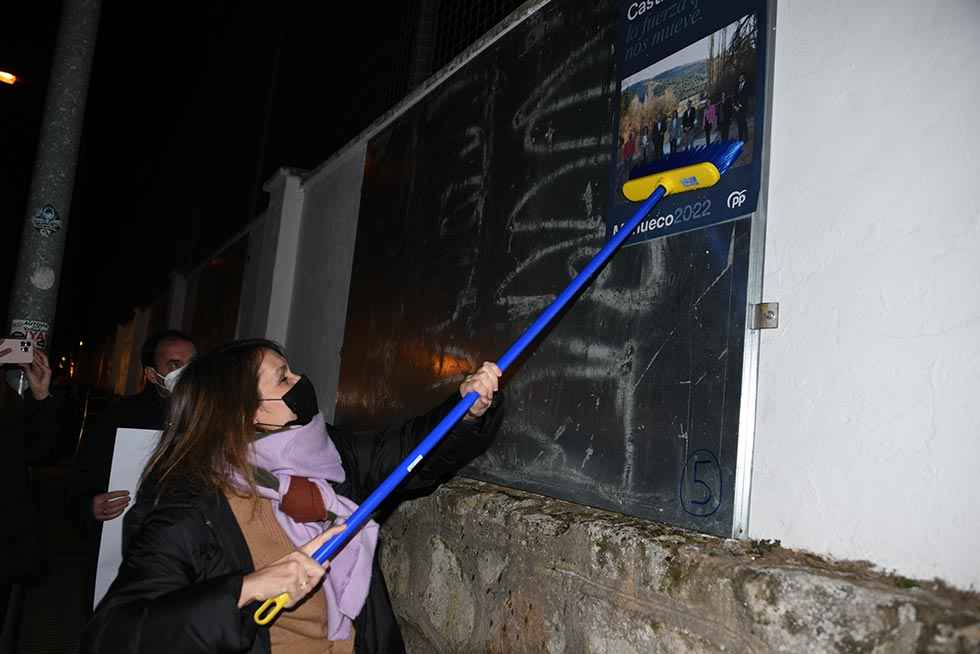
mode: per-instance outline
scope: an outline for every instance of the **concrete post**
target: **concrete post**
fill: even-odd
[[[305,171],[281,167],[264,185],[264,190],[269,193],[269,203],[262,221],[255,229],[249,245],[249,259],[244,272],[239,311],[238,337],[265,337],[285,343],[292,303],[295,270],[304,202],[303,178]]]
[[[301,184],[304,171],[281,168],[264,186],[264,190],[270,193],[269,214],[278,214],[278,226],[275,251],[271,273],[268,312],[265,331],[267,337],[282,343],[286,342],[290,312],[292,304],[296,259],[299,243],[304,196]]]
[[[18,267],[12,290],[8,314],[11,335],[30,338],[42,349],[48,348],[57,300],[57,296],[87,93],[100,9],[101,0],[65,0],[51,72],[18,261]]]

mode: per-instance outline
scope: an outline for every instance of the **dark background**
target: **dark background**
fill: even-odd
[[[267,200],[260,186],[280,165],[313,169],[392,106],[410,89],[412,56],[422,6],[435,18],[424,75],[438,69],[521,3],[512,0],[373,3],[297,2],[256,3],[237,0],[176,0],[165,4],[103,0],[55,320],[53,350],[63,353],[79,341],[106,338],[132,317],[134,307],[149,305],[166,290],[171,271],[193,267],[254,218]],[[13,279],[61,5],[54,0],[6,4],[0,27],[0,67],[21,77],[17,86],[0,85],[0,213],[4,227],[0,245],[0,305],[5,315]]]
[[[347,332],[359,337],[345,346],[338,415],[352,422],[406,413],[452,387],[454,377],[483,359],[495,359],[536,315],[534,300],[557,292],[603,241],[613,114],[615,2],[578,4],[556,1],[520,25],[370,143]],[[79,341],[103,338],[166,290],[171,271],[190,268],[252,220],[266,199],[258,187],[281,165],[312,169],[398,101],[410,87],[408,65],[415,42],[420,3],[344,6],[328,3],[177,2],[161,6],[104,0],[69,228],[53,348],[58,354]],[[512,411],[499,442],[473,475],[723,534],[730,525],[737,415],[748,228],[742,221],[626,249],[525,362],[515,365]],[[40,2],[11,6],[2,24],[0,67],[22,76],[23,85],[0,87],[2,173],[0,203],[5,226],[0,290],[11,286],[60,4]],[[519,3],[445,1],[439,7],[430,68],[435,71],[509,13]],[[551,112],[549,105],[595,88],[605,89],[589,101]],[[390,405],[395,389],[419,389],[416,407]],[[591,148],[550,149],[547,142],[593,139]],[[359,368],[376,374],[363,380],[350,372]]]

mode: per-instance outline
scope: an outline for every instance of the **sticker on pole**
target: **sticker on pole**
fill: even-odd
[[[43,321],[26,319],[14,319],[11,323],[11,329],[10,336],[13,338],[29,340],[33,342],[36,349],[42,350],[46,350],[46,346],[47,336],[49,332],[49,324]]]
[[[47,204],[35,212],[32,221],[33,228],[43,236],[48,237],[60,231],[62,224],[57,211],[52,205]]]

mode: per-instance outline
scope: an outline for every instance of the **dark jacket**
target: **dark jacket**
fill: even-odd
[[[135,506],[126,514],[124,559],[117,577],[81,636],[83,653],[141,654],[197,652],[245,652],[260,654],[270,653],[269,630],[256,627],[252,617],[259,604],[254,602],[241,609],[237,607],[243,576],[255,570],[246,542],[224,495],[216,492],[202,494],[169,485],[162,496],[149,489],[141,490]],[[433,410],[400,426],[371,434],[353,434],[328,425],[329,432],[340,453],[347,480],[334,486],[338,493],[361,503],[453,407],[460,397],[454,396]],[[487,448],[503,414],[495,405],[479,421],[459,423],[396,492],[401,493],[432,488]],[[385,654],[405,651],[376,555],[367,601],[355,621],[355,651],[359,654]]]
[[[107,492],[116,439],[117,429],[122,428],[162,430],[166,419],[167,399],[161,396],[154,385],[148,383],[141,393],[120,398],[109,406],[93,428],[87,429],[78,446],[68,487],[68,503],[70,512],[75,518],[78,525],[97,547],[102,524],[94,519],[91,508],[92,498],[96,495]]]
[[[696,120],[696,112],[693,107],[689,107],[684,113],[682,117],[682,123],[684,131],[688,131],[694,128]]]
[[[734,111],[734,102],[732,98],[726,97],[725,101],[718,104],[718,119],[719,125],[725,127],[730,125]]]
[[[58,400],[53,396],[37,402],[28,389],[22,399],[7,384],[6,380],[0,378],[0,407],[0,434],[3,438],[4,450],[0,460],[0,478],[4,481],[0,492],[0,512],[6,524],[0,535],[0,584],[33,576],[41,571],[44,527],[38,517],[29,486],[28,465],[44,460],[56,446],[59,433],[58,416]]]

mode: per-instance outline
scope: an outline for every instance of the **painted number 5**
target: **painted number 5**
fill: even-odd
[[[682,472],[680,481],[679,496],[684,511],[690,515],[704,517],[714,514],[720,508],[722,487],[720,466],[716,456],[709,450],[701,449],[694,452],[690,455]]]

